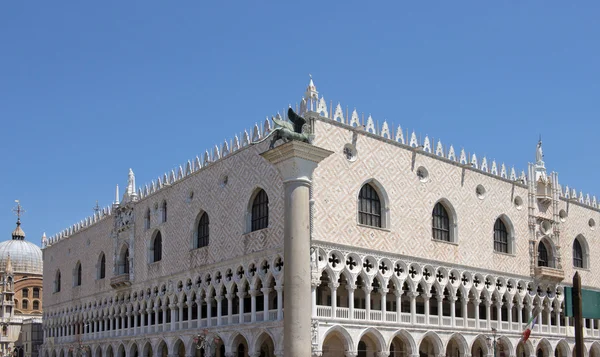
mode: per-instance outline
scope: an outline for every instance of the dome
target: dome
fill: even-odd
[[[23,240],[10,240],[0,243],[0,270],[4,271],[9,254],[14,273],[43,274],[43,262],[41,249],[36,245],[30,242]]]
[[[17,226],[12,235],[12,240],[5,241],[0,243],[0,270],[4,271],[9,257],[12,266],[12,270],[14,273],[37,274],[43,275],[43,261],[41,249],[36,245],[25,240],[25,235],[20,226],[20,218],[17,222]]]

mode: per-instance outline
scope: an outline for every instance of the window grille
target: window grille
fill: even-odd
[[[446,209],[442,204],[438,202],[434,207],[432,215],[432,235],[433,239],[450,242],[451,241],[450,230],[450,219],[448,213]]]
[[[508,248],[508,232],[506,227],[503,221],[499,217],[494,224],[494,250],[498,252],[505,253],[509,253]]]
[[[581,245],[578,239],[575,239],[573,243],[573,266],[577,268],[584,268],[583,259],[583,250]]]
[[[543,267],[547,267],[549,266],[547,249],[544,243],[540,242],[538,246],[538,266]]]
[[[365,225],[375,227],[382,227],[381,214],[381,204],[379,196],[371,184],[365,184],[361,189],[359,195],[358,209],[359,219],[359,223]]]
[[[254,231],[266,228],[268,227],[268,220],[269,216],[268,207],[268,196],[264,190],[260,190],[254,199],[252,207],[251,231]]]
[[[197,231],[197,246],[198,248],[208,246],[209,244],[209,219],[208,215],[205,211],[201,217],[198,224]]]

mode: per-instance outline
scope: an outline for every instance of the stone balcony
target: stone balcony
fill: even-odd
[[[124,274],[121,274],[111,278],[110,281],[111,288],[118,289],[130,286],[132,284],[131,283],[128,272]]]
[[[556,283],[563,281],[565,276],[563,270],[551,267],[536,266],[534,270],[534,274],[536,279],[538,279]]]

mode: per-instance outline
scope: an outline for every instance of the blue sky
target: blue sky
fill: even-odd
[[[97,199],[103,207],[113,202],[115,184],[126,185],[128,168],[133,168],[139,186],[187,161],[302,98],[310,72],[321,94],[333,101],[418,133],[441,138],[442,142],[523,169],[534,159],[536,140],[542,134],[547,168],[559,172],[559,181],[587,193],[599,195],[597,155],[600,111],[600,22],[600,3],[589,1],[571,3],[554,1],[379,2],[268,2],[106,1],[98,2],[1,2],[0,7],[0,165],[3,173],[0,188],[0,240],[10,239],[16,218],[11,211],[18,198],[27,211],[22,220],[27,239],[38,244],[43,231],[49,236],[90,215]]]

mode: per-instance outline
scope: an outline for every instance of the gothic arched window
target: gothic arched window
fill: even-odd
[[[144,221],[144,225],[145,229],[150,229],[151,217],[151,212],[149,208],[148,208],[145,214]]]
[[[153,240],[152,245],[152,258],[151,262],[157,262],[161,260],[162,258],[162,237],[160,231],[157,231]]]
[[[509,243],[508,232],[507,228],[502,219],[498,218],[494,225],[494,251],[504,253],[509,253]]]
[[[446,209],[442,203],[438,202],[434,207],[432,214],[432,235],[433,239],[438,240],[450,242],[451,241],[450,226],[450,217]]]
[[[251,231],[254,231],[266,228],[268,227],[269,212],[268,207],[268,197],[265,191],[261,189],[255,196],[252,204],[251,213]]]
[[[80,286],[82,283],[82,267],[80,262],[78,262],[76,268],[75,284],[73,285],[77,286]]]
[[[584,256],[582,246],[578,239],[575,239],[573,243],[573,266],[577,268],[584,268]]]
[[[55,292],[60,292],[61,290],[61,274],[59,269],[56,274],[54,283]]]
[[[368,183],[363,185],[360,191],[358,201],[358,218],[359,224],[375,227],[382,227],[381,206],[381,202],[378,194],[374,187]]]
[[[163,200],[161,212],[162,214],[162,222],[166,222],[167,220],[167,202]]]
[[[548,253],[545,243],[541,241],[538,245],[538,266],[543,267],[547,267],[549,266]]]
[[[98,279],[103,279],[105,278],[105,274],[106,268],[105,270],[106,261],[104,253],[102,251],[101,255],[98,268]]]
[[[209,245],[209,219],[208,215],[205,211],[200,218],[197,228],[197,239],[196,246],[197,248],[204,247]]]

